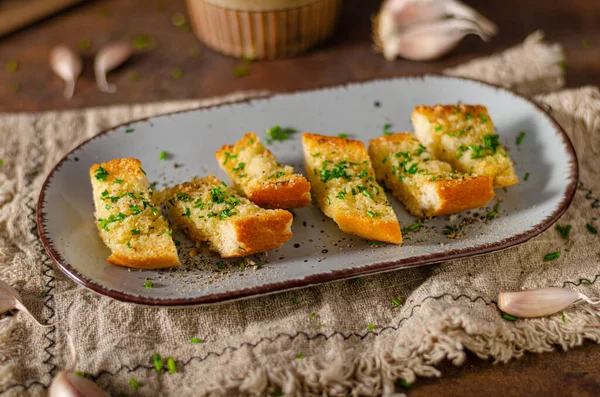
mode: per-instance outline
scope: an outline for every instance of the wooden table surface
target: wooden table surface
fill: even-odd
[[[567,58],[567,86],[600,85],[600,0],[549,1],[543,0],[468,1],[500,26],[500,34],[488,44],[475,37],[468,37],[451,54],[440,60],[420,63],[407,61],[388,62],[371,50],[370,19],[379,6],[379,1],[346,0],[340,25],[334,37],[326,45],[295,59],[251,63],[249,76],[234,77],[233,72],[240,62],[204,48],[189,31],[172,25],[172,14],[185,11],[184,0],[112,0],[87,2],[27,28],[0,39],[0,111],[34,111],[217,96],[240,90],[259,89],[290,91],[418,72],[437,72],[470,59],[494,53],[519,43],[530,33],[538,29],[544,30],[548,41],[561,43],[565,47]],[[600,396],[600,344],[588,343],[567,353],[557,352],[540,355],[526,354],[524,358],[505,365],[498,365],[473,357],[461,369],[445,363],[441,367],[444,377],[438,380],[419,380],[408,394],[417,396]],[[118,92],[113,95],[99,92],[93,79],[92,56],[103,44],[118,40],[132,40],[143,33],[148,35],[159,45],[154,50],[140,51],[123,67],[109,74],[109,80],[117,84]],[[62,83],[51,71],[47,62],[49,49],[62,42],[75,48],[84,40],[90,40],[90,48],[81,51],[84,57],[84,71],[71,102],[62,98]],[[10,72],[5,65],[12,60],[17,60],[18,70]],[[183,77],[176,79],[172,75],[175,68],[183,69]]]

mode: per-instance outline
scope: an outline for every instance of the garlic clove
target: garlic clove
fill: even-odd
[[[576,301],[580,299],[584,300],[592,304],[596,304],[596,300],[588,298],[584,295],[577,292],[562,288],[554,287],[543,288],[544,289],[503,292],[499,293],[498,305],[499,309],[506,313],[514,316],[527,318],[547,316],[562,311]]]
[[[116,85],[107,83],[106,74],[126,61],[132,54],[132,48],[129,44],[123,43],[113,43],[105,46],[99,51],[94,60],[94,69],[97,85],[100,90],[104,92],[112,93],[116,92]]]
[[[399,56],[407,59],[419,61],[434,59],[444,55],[456,47],[462,39],[469,34],[476,34],[486,41],[487,37],[480,29],[478,25],[468,20],[450,19],[443,20],[425,23],[408,27],[401,33],[394,35],[388,35],[386,39],[381,41],[382,48],[385,59],[392,60]]]
[[[81,57],[67,46],[63,45],[59,45],[51,49],[49,57],[49,61],[52,69],[65,83],[64,96],[68,99],[72,98],[74,91],[76,81],[81,73],[82,69],[82,64]]]
[[[495,36],[498,31],[498,27],[491,21],[470,7],[463,3],[456,0],[445,0],[443,1],[446,14],[456,18],[463,18],[476,23],[486,36]]]
[[[7,283],[1,280],[0,281],[0,315],[10,310],[15,309],[26,313],[34,319],[40,326],[45,327],[51,327],[54,325],[42,325],[28,310],[24,305],[21,297],[16,290]]]
[[[109,395],[105,392],[96,384],[92,381],[82,376],[79,376],[70,371],[62,371],[53,379],[48,392],[48,397],[109,397]]]

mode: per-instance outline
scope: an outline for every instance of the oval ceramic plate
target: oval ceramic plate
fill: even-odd
[[[43,186],[38,205],[39,232],[48,253],[68,276],[92,290],[119,300],[151,305],[177,306],[217,302],[267,293],[343,278],[460,258],[499,250],[524,242],[545,230],[567,209],[575,191],[578,172],[576,156],[568,137],[552,118],[530,101],[508,91],[479,82],[454,77],[422,76],[370,82],[314,91],[274,96],[270,98],[162,116],[117,127],[98,135],[75,149],[56,165]],[[293,238],[278,249],[246,259],[222,261],[207,250],[192,250],[195,245],[177,230],[174,234],[182,264],[179,268],[156,271],[133,270],[111,265],[106,261],[109,251],[98,236],[93,215],[94,210],[88,170],[92,164],[122,157],[138,158],[157,189],[211,174],[228,181],[215,160],[213,153],[225,143],[233,144],[245,133],[253,130],[264,137],[264,131],[275,125],[297,129],[288,141],[272,143],[269,148],[281,163],[293,165],[298,171],[304,172],[300,131],[335,135],[342,133],[363,141],[381,135],[385,124],[390,124],[393,131],[411,131],[410,115],[415,105],[453,104],[459,102],[486,105],[503,143],[507,147],[521,181],[519,185],[497,191],[497,198],[487,207],[453,216],[422,220],[423,227],[405,233],[403,246],[376,244],[344,233],[315,206],[294,210]],[[416,222],[396,199],[389,195],[402,227],[406,228]],[[487,219],[499,198],[499,218]],[[520,146],[515,143],[521,130],[527,133]],[[159,160],[161,150],[170,153],[168,160]],[[146,279],[153,280],[154,288],[143,288]]]

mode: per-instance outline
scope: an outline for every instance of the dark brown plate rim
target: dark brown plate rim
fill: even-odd
[[[506,88],[482,81],[463,77],[432,73],[418,74],[402,74],[393,78],[377,79],[370,79],[322,87],[315,89],[276,93],[266,96],[253,97],[239,101],[229,102],[213,106],[190,109],[129,121],[105,130],[83,142],[68,153],[54,166],[43,183],[37,205],[36,219],[39,236],[46,251],[63,273],[78,283],[98,293],[120,301],[152,306],[190,306],[222,302],[278,292],[354,277],[394,270],[431,264],[499,251],[527,241],[540,234],[556,222],[569,206],[575,194],[579,177],[578,161],[575,150],[567,134],[551,115],[537,103]],[[46,234],[44,226],[45,222],[43,207],[47,187],[54,174],[73,152],[89,142],[109,132],[124,126],[158,117],[249,102],[255,100],[271,99],[277,96],[318,91],[324,89],[341,88],[349,85],[380,81],[429,77],[439,77],[469,81],[473,81],[518,97],[530,103],[548,118],[562,139],[570,159],[571,171],[569,176],[570,180],[562,200],[556,210],[541,222],[524,232],[493,243],[477,246],[393,261],[381,262],[357,268],[342,269],[308,276],[303,278],[267,284],[259,286],[218,293],[196,298],[185,298],[163,299],[132,295],[106,288],[84,277],[54,250],[50,237]]]

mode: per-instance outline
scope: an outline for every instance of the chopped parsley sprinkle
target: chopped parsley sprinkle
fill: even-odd
[[[167,155],[168,156],[166,151],[161,151],[159,157],[160,160],[164,160],[167,159]]]
[[[483,137],[483,141],[484,147],[485,148],[492,151],[494,154],[500,145],[499,139],[499,135],[495,134],[491,134]]]
[[[163,364],[161,358],[162,357],[158,354],[154,354],[153,357],[153,361],[155,370],[158,372],[162,370],[163,368]]]
[[[516,145],[520,145],[521,143],[525,137],[526,133],[523,131],[521,131],[517,137],[516,140]]]
[[[274,141],[284,141],[289,139],[291,134],[297,133],[297,130],[290,128],[283,128],[278,125],[276,125],[266,130],[266,140],[269,145]]]
[[[557,224],[555,228],[560,234],[563,239],[568,239],[571,231],[572,227],[570,224],[565,226],[562,226]]]
[[[168,372],[172,374],[177,373],[177,367],[174,359],[170,357],[169,357],[167,361]]]
[[[586,223],[586,226],[587,230],[593,234],[597,234],[598,232],[598,231],[595,227],[588,223],[587,225]]]
[[[561,256],[561,253],[557,251],[555,252],[551,252],[545,255],[544,257],[544,261],[551,261],[557,259]]]
[[[392,132],[388,130],[393,126],[389,123],[385,123],[383,127],[383,134],[386,135],[392,135]]]
[[[201,342],[201,340],[200,339],[196,337],[192,337],[191,339],[190,337],[190,342],[194,344],[197,344]]]
[[[468,148],[468,147],[464,145],[460,145],[457,149],[457,153],[458,152],[456,156],[457,159],[460,159],[464,153]]]
[[[107,204],[105,205],[105,209],[109,210],[109,209],[113,208],[109,205]]]
[[[493,210],[486,215],[487,219],[492,219],[497,217],[498,216],[499,206],[499,202],[497,202],[494,207]]]
[[[175,206],[173,199],[170,199],[166,201],[172,206]]]
[[[121,179],[114,179],[113,182],[118,184],[122,184],[123,182],[123,180]]]
[[[211,189],[211,198],[213,202],[218,203],[223,203],[225,200],[225,194],[221,188],[219,187],[215,187]]]
[[[337,193],[336,197],[339,199],[344,199],[347,193],[347,191],[345,187],[344,190]]]
[[[518,318],[509,314],[502,312],[502,318],[509,321],[513,321],[513,322],[517,320]]]
[[[245,164],[244,162],[240,162],[234,169],[233,167],[233,171],[240,171],[244,169],[245,168]]]
[[[471,113],[467,113],[465,116],[465,119],[466,121],[471,119],[473,117]]]
[[[106,181],[109,174],[102,166],[99,166],[96,171],[95,176],[95,178],[99,181]]]
[[[382,215],[382,214],[378,212],[374,212],[369,210],[368,212],[367,210],[367,215],[372,218],[377,217],[383,216]]]
[[[133,378],[130,378],[129,381],[130,386],[134,389],[138,389],[141,386],[140,383]]]
[[[225,165],[229,159],[237,158],[239,156],[236,154],[231,154],[227,152],[224,152],[226,158],[225,159],[223,163],[223,165]]]
[[[189,194],[178,192],[177,195],[177,199],[181,200],[179,201],[189,202],[191,198]]]
[[[376,328],[375,324],[371,323],[369,323],[367,327],[369,331],[370,330],[374,330]]]
[[[296,359],[303,359],[304,357],[305,356],[301,353],[299,353],[296,355]]]
[[[134,132],[134,129],[133,128],[129,128],[125,130],[125,133],[130,133]]]
[[[286,172],[277,172],[275,176],[275,179],[277,179],[286,174],[284,173]]]
[[[340,133],[339,135],[338,133],[338,137],[343,138],[348,138],[348,134],[344,133]]]
[[[422,225],[422,224],[418,222],[411,225],[406,228],[405,227],[405,231],[413,231],[419,229]]]
[[[194,201],[193,208],[200,208],[201,211],[203,209],[205,204],[202,201],[201,203],[202,198],[199,197]]]
[[[524,177],[524,181],[528,181],[530,174],[531,173],[527,172]]]
[[[190,208],[186,208],[184,214],[183,212],[182,216],[189,217],[190,217]]]
[[[143,168],[140,167],[141,172],[145,175],[147,175]]]
[[[108,195],[109,194],[108,190],[106,190],[101,193],[102,197],[104,197]]]
[[[399,307],[403,304],[402,303],[401,299],[394,297],[392,300],[393,303],[395,307]]]
[[[238,214],[231,209],[226,209],[220,212],[220,219],[223,220],[227,219],[227,218]]]
[[[488,120],[484,114],[481,114],[479,115],[482,123],[487,123]]]
[[[435,128],[435,131],[440,131],[444,128],[441,126],[442,125],[438,126]]]
[[[207,213],[207,218],[209,218],[216,217],[217,215],[216,213],[212,212],[208,214]]]
[[[140,234],[140,230],[136,229],[133,229],[130,231],[131,235],[138,235]]]
[[[221,184],[225,187],[227,187],[227,184],[226,183],[222,181]]]

